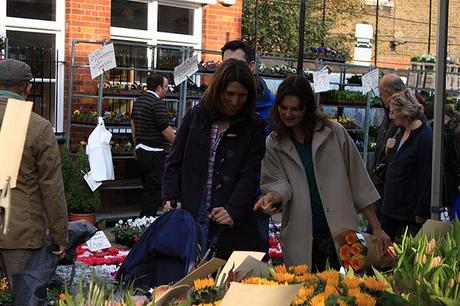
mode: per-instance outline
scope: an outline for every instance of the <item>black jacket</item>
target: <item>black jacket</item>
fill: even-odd
[[[429,124],[425,123],[420,127],[412,131],[409,137],[402,145],[398,152],[398,149],[403,133],[399,133],[396,138],[396,144],[393,150],[389,152],[385,181],[383,205],[382,210],[384,214],[398,220],[415,222],[415,216],[430,218],[432,155],[432,131]]]
[[[211,202],[211,207],[224,207],[231,216],[235,224],[233,228],[226,230],[218,245],[218,257],[227,258],[233,250],[257,250],[260,246],[260,242],[255,217],[252,209],[255,199],[262,158],[265,153],[265,123],[254,114],[245,118],[239,118],[232,121],[222,138],[217,149],[214,163]],[[174,200],[182,202],[182,207],[190,212],[196,220],[200,206],[202,193],[208,177],[207,171],[210,146],[210,132],[213,121],[200,103],[187,112],[179,129],[170,153],[165,163],[165,169],[163,179],[163,201]],[[211,238],[216,231],[216,224],[210,224],[209,235]]]

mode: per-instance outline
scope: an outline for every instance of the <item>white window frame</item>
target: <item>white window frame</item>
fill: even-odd
[[[61,0],[55,0],[56,9],[55,7],[56,20],[52,21],[24,18],[10,17],[6,16],[7,10],[7,1],[0,1],[0,35],[6,36],[6,31],[19,31],[33,33],[55,34],[55,57],[58,62],[57,70],[55,73],[55,78],[49,80],[50,82],[55,83],[55,110],[56,114],[55,123],[53,127],[54,131],[59,133],[63,132],[64,128],[63,122],[64,118],[64,84],[65,38],[65,1]],[[56,75],[59,75],[58,81],[56,84]]]
[[[111,38],[119,40],[127,40],[145,42],[151,45],[165,44],[170,45],[175,45],[190,46],[196,48],[201,48],[202,38],[202,5],[217,2],[214,0],[208,1],[184,0],[174,0],[176,1],[160,0],[149,1],[133,0],[140,2],[146,2],[148,5],[147,26],[147,30],[141,30],[115,27],[111,27]],[[172,33],[159,32],[157,24],[158,22],[158,5],[165,5],[183,8],[192,9],[194,10],[194,17],[193,35],[176,34]]]

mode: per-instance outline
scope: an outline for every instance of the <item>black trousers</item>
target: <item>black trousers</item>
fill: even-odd
[[[401,238],[404,234],[406,227],[408,228],[408,234],[410,234],[414,237],[420,229],[422,225],[416,223],[415,220],[413,222],[409,221],[403,221],[395,219],[381,212],[379,218],[382,228],[385,232],[392,240],[392,241],[399,242]]]
[[[162,203],[162,193],[161,189],[163,170],[164,169],[165,151],[148,151],[141,149],[136,150],[137,159],[137,163],[141,173],[142,178],[143,188],[141,203],[141,209],[140,216],[156,216],[158,209]]]

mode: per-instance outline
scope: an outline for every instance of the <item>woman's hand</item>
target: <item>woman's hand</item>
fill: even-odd
[[[383,247],[384,249],[381,251],[386,252],[387,248],[392,245],[392,243],[391,238],[387,235],[383,229],[379,229],[375,231],[373,229],[373,235],[382,240],[384,244]]]
[[[224,207],[214,207],[208,217],[217,224],[222,225],[226,225],[233,226],[234,222],[232,218],[228,212]]]
[[[259,210],[267,214],[272,214],[276,213],[279,209],[282,202],[282,198],[280,194],[277,192],[271,191],[260,197],[259,198],[255,204],[253,209],[254,211]]]
[[[166,201],[164,206],[163,207],[163,211],[166,212],[167,212],[174,209],[181,209],[182,206],[180,202],[176,202],[176,205],[172,205],[172,202],[170,201]]]
[[[394,148],[396,143],[396,139],[394,138],[388,138],[386,145],[385,152],[387,156],[389,152],[389,151],[393,149]]]

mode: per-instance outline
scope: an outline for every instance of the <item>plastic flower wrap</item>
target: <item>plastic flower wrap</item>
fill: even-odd
[[[339,246],[338,251],[339,258],[346,269],[351,268],[355,271],[363,270],[371,266],[382,268],[392,266],[395,258],[383,250],[383,242],[375,236],[364,233],[360,233],[353,230],[344,230],[335,236],[335,240]]]

